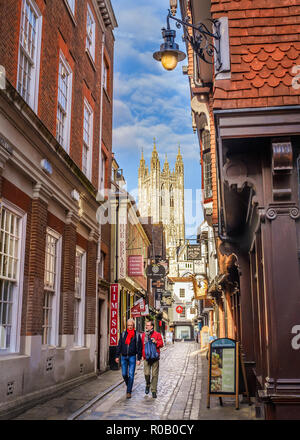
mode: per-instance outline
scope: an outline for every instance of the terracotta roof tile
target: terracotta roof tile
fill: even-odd
[[[284,52],[283,52],[278,48],[277,48],[270,54],[272,58],[274,61],[278,61],[282,60],[284,56]]]
[[[288,73],[282,78],[282,82],[287,86],[291,87],[293,77]]]
[[[259,61],[256,57],[251,63],[251,69],[257,71],[263,70],[262,69],[264,65],[264,63]]]
[[[262,97],[266,97],[273,96],[273,88],[268,85],[269,84],[265,84],[259,88],[259,96]]]
[[[278,63],[276,63],[271,57],[266,61],[266,66],[269,67],[267,68],[272,70],[275,69],[277,67]]]
[[[283,104],[286,105],[295,105],[300,104],[300,96],[284,96],[283,99]]]
[[[264,79],[259,76],[255,76],[254,80],[251,83],[254,87],[259,88],[261,88],[265,83],[265,79]]]
[[[287,57],[292,60],[294,60],[298,58],[299,56],[299,51],[297,50],[293,47],[292,47],[288,50],[287,55]]]
[[[253,45],[249,47],[249,51],[254,54],[256,54],[261,50],[261,46],[259,45]],[[272,50],[271,51],[272,53]]]
[[[242,57],[243,61],[245,61],[247,63],[251,63],[255,57],[255,54],[253,53],[247,53],[249,54],[245,55]]]
[[[270,76],[267,81],[268,85],[270,85],[272,87],[277,87],[280,83],[280,78],[276,78],[273,74],[271,75]]]
[[[284,58],[281,63],[281,64],[285,69],[289,69],[294,63],[293,60],[287,59],[289,58]]]
[[[280,65],[275,69],[274,74],[277,78],[281,78],[285,76],[286,72],[286,69],[285,69]]]
[[[257,57],[259,61],[264,62],[268,59],[269,55],[270,54],[266,53],[263,49],[258,53]]]
[[[264,50],[268,53],[273,53],[276,49],[277,46],[274,44],[267,44],[264,46]],[[260,48],[259,50],[261,50],[261,45]],[[251,49],[250,50],[251,52]]]
[[[291,88],[295,74],[292,74],[292,67],[300,64],[300,34],[299,30],[300,16],[300,0],[271,0],[267,2],[260,0],[212,0],[212,3],[219,12],[229,17],[231,67],[231,80],[216,80],[214,92],[215,100],[212,107],[217,108],[254,107],[259,106],[295,104],[300,103],[300,89]]]
[[[244,75],[246,79],[251,80],[255,78],[256,76],[256,72],[252,71],[245,73]]]
[[[260,77],[266,79],[264,78],[269,78],[271,74],[271,72],[267,67],[265,64],[259,73],[259,75]]]

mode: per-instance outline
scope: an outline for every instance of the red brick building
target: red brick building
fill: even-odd
[[[218,251],[219,277],[212,282],[208,290],[215,303],[215,319],[218,337],[232,337],[241,342],[251,395],[256,398],[256,404],[266,419],[300,419],[299,334],[300,290],[299,257],[300,216],[299,212],[300,138],[300,37],[299,32],[300,0],[271,0],[267,2],[256,0],[215,0],[182,2],[180,2],[182,17],[190,16],[193,24],[204,23],[213,31],[209,18],[220,21],[222,29],[219,52],[221,67],[218,63],[216,50],[211,65],[196,56],[188,43],[188,75],[190,80],[194,129],[198,132],[202,163],[204,216],[214,230]],[[197,30],[189,28],[189,35],[197,38]],[[176,10],[177,0],[169,0]]]
[[[99,361],[101,346],[97,336],[98,318],[98,274],[109,282],[110,240],[109,231],[100,229],[95,215],[99,206],[98,192],[103,193],[110,180],[112,136],[112,109],[114,28],[117,24],[110,0],[97,1],[93,0],[0,0],[0,64],[6,71],[6,86],[0,90],[1,222],[0,271],[0,412],[4,414],[57,391],[89,377],[98,369],[106,369],[107,354]]]

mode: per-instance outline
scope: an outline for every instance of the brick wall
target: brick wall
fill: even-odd
[[[86,278],[87,279],[86,286],[86,303],[85,318],[86,316],[85,325],[85,334],[95,334],[95,325],[96,303],[96,269],[95,264],[97,253],[97,243],[94,241],[88,241],[87,263],[87,267]]]
[[[83,129],[83,108],[84,96],[89,96],[94,108],[93,139],[92,184],[98,189],[99,165],[100,102],[101,88],[102,30],[96,17],[96,13],[90,0],[81,0],[76,2],[75,25],[63,0],[35,0],[43,16],[39,87],[38,116],[54,136],[56,136],[57,95],[59,58],[60,51],[63,53],[73,72],[72,93],[71,129],[70,138],[70,156],[81,169],[82,159]],[[19,44],[21,9],[22,0],[0,0],[0,14],[1,18],[0,35],[0,64],[5,67],[9,81],[17,88],[17,79]],[[110,69],[108,94],[103,93],[103,141],[108,151],[108,171],[111,166],[112,131],[112,101],[113,79],[113,52],[114,38],[111,29],[107,29],[105,33],[105,56]],[[96,22],[96,39],[95,62],[91,61],[85,50],[86,40],[86,23],[87,3],[89,3]]]
[[[214,81],[214,108],[216,109],[275,106],[290,105],[300,105],[300,91],[292,87],[292,82],[295,75],[292,71],[293,67],[300,65],[300,0],[269,0],[265,2],[258,0],[212,0],[211,12],[214,19],[223,16],[228,16],[229,20],[230,51],[231,65],[231,79]]]
[[[32,200],[30,235],[26,236],[26,240],[30,241],[29,258],[28,290],[27,307],[26,335],[42,335],[43,311],[44,287],[44,272],[45,252],[46,238],[47,216],[47,205],[41,198]]]

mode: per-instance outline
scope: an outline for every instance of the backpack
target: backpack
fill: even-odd
[[[156,345],[149,339],[147,343],[145,343],[145,355],[147,362],[152,363],[159,359],[159,355],[156,348]]]

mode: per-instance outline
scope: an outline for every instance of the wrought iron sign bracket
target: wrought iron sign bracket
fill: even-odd
[[[214,20],[210,20],[213,24],[215,31],[214,33],[210,32],[206,25],[203,23],[199,23],[196,25],[191,24],[190,21],[191,20],[189,16],[182,20],[177,18],[172,15],[170,10],[168,10],[167,23],[167,30],[170,30],[170,18],[176,22],[176,26],[179,30],[182,26],[185,30],[183,40],[188,41],[196,54],[206,63],[213,64],[214,62],[209,59],[215,57],[215,63],[216,69],[218,72],[222,70],[221,51],[221,33],[220,29],[221,27],[221,23],[218,19]],[[195,31],[194,36],[189,34],[187,30],[188,27],[192,28]],[[214,40],[214,45],[210,40],[212,37]]]

